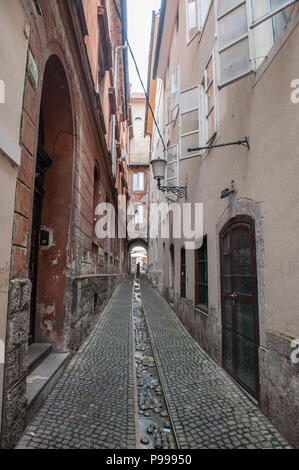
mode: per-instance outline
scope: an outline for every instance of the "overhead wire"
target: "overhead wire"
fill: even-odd
[[[156,119],[154,113],[154,112],[150,103],[148,94],[141,76],[140,71],[133,52],[128,38],[126,27],[125,27],[123,19],[120,13],[117,5],[115,0],[113,0],[113,3],[118,17],[120,21],[122,26],[122,30],[130,52],[133,62],[135,66],[138,77],[146,97],[146,101],[152,115],[154,123],[156,127],[163,146],[164,152],[166,152],[167,148],[164,141],[163,137]]]

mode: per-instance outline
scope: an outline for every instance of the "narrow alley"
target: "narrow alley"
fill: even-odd
[[[27,428],[16,448],[21,449],[150,449],[154,448],[211,449],[291,448],[259,410],[231,379],[226,372],[211,360],[187,332],[172,310],[157,292],[151,288],[145,276],[141,276],[141,282],[131,276],[118,287],[94,330],[70,363],[65,373],[39,412]],[[162,399],[145,406],[137,386],[140,368],[148,374],[153,366],[151,362],[155,363],[158,373],[156,379],[152,379],[153,387],[161,390]],[[132,315],[137,311],[144,313],[153,358],[141,361],[136,349],[145,349],[140,342],[134,343],[133,324],[138,329]],[[146,339],[143,335],[143,344]]]
[[[96,454],[139,453],[158,457],[163,449],[172,457],[199,449],[299,449],[299,242],[299,158],[299,0],[0,0],[0,449],[107,449]]]

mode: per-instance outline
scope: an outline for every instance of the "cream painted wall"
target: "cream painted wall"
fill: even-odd
[[[141,163],[148,162],[149,158],[150,141],[150,137],[144,137],[144,131],[145,109],[145,99],[141,100],[132,100],[131,106],[132,114],[133,133],[134,133],[133,137],[130,142],[130,163]]]
[[[261,222],[264,244],[260,249],[262,269],[259,287],[264,303],[266,316],[263,320],[263,329],[275,331],[298,339],[299,335],[298,304],[299,300],[299,265],[297,253],[299,248],[299,228],[298,203],[299,197],[299,161],[298,157],[299,139],[299,105],[291,103],[291,81],[299,78],[298,56],[299,30],[298,25],[273,59],[269,53],[269,66],[257,82],[254,75],[242,79],[217,92],[218,131],[216,143],[229,142],[249,136],[251,145],[250,151],[242,147],[230,147],[211,150],[202,157],[196,157],[181,161],[179,166],[180,184],[188,183],[188,198],[185,202],[202,202],[204,206],[204,233],[208,235],[209,267],[209,309],[215,309],[217,317],[221,323],[219,259],[219,226],[225,213],[235,216],[235,198],[220,200],[220,192],[235,180],[238,192],[236,198],[240,206],[243,200],[256,207],[262,214]],[[206,64],[215,45],[215,17],[213,5],[202,35],[197,35],[190,44],[186,46],[186,29],[185,0],[180,0],[180,27],[178,40],[171,43],[169,72],[173,72],[176,66],[180,65],[181,90],[199,84]],[[194,302],[194,255],[191,251],[187,253],[187,297]],[[176,240],[175,244],[175,292],[180,292],[179,259],[182,241]],[[176,120],[170,133],[170,146],[179,143],[179,120]],[[158,94],[156,101],[157,118],[163,123],[164,106],[157,106]],[[158,145],[158,136],[155,130],[152,141],[153,159]],[[164,282],[168,285],[168,262],[165,264]],[[166,242],[165,250],[167,254],[170,242]],[[154,198],[161,198],[153,189]],[[153,180],[150,187],[155,188],[156,184]],[[162,259],[162,250],[156,258]]]
[[[27,17],[20,0],[1,1],[0,9],[1,13],[0,18],[0,80],[4,81],[5,93],[5,102],[0,105],[0,147],[7,154],[8,158],[12,158],[15,162],[19,164],[20,158],[19,137],[24,86],[25,72],[27,57],[27,41],[24,32],[27,21]]]
[[[16,180],[18,167],[20,163],[20,150],[19,141],[26,65],[28,44],[24,32],[27,22],[27,17],[20,0],[5,1],[0,2],[0,80],[4,82],[5,92],[5,102],[0,104],[0,218],[1,222],[0,237],[0,340],[5,341],[6,331],[7,304],[11,247]],[[1,418],[3,379],[3,365],[0,364],[0,427],[1,425]]]

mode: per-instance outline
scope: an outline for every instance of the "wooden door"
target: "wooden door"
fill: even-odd
[[[222,320],[223,336],[223,366],[232,376],[241,385],[253,396],[258,399],[259,391],[258,353],[259,341],[258,314],[257,289],[255,234],[254,222],[250,217],[240,216],[233,219],[225,226],[220,235],[221,267]]]
[[[31,281],[32,286],[31,301],[30,318],[29,339],[29,344],[33,343],[35,339],[36,306],[37,296],[38,261],[40,242],[40,231],[44,193],[44,182],[45,174],[53,162],[43,149],[40,144],[37,153],[36,173],[34,194],[34,198],[32,220],[31,250],[30,255],[29,274],[29,278]]]

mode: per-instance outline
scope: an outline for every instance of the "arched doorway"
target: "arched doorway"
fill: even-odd
[[[36,162],[36,170],[31,244],[30,267],[30,277],[32,284],[32,292],[29,342],[46,342],[53,343],[57,351],[64,350],[65,307],[64,302],[66,287],[66,274],[68,246],[69,242],[68,238],[72,195],[73,139],[73,123],[71,102],[68,84],[65,72],[60,60],[55,54],[49,58],[45,68],[41,100],[39,133]]]
[[[141,273],[145,273],[147,270],[148,254],[147,256],[148,250],[148,246],[144,239],[137,239],[130,242],[128,246],[128,269],[129,273],[135,273],[137,270],[137,266],[139,263]]]
[[[229,221],[224,227],[220,234],[221,274],[222,318],[223,338],[223,366],[233,377],[239,383],[253,396],[258,400],[259,394],[259,371],[258,364],[259,330],[256,261],[255,226],[254,220],[247,216],[239,216]]]

